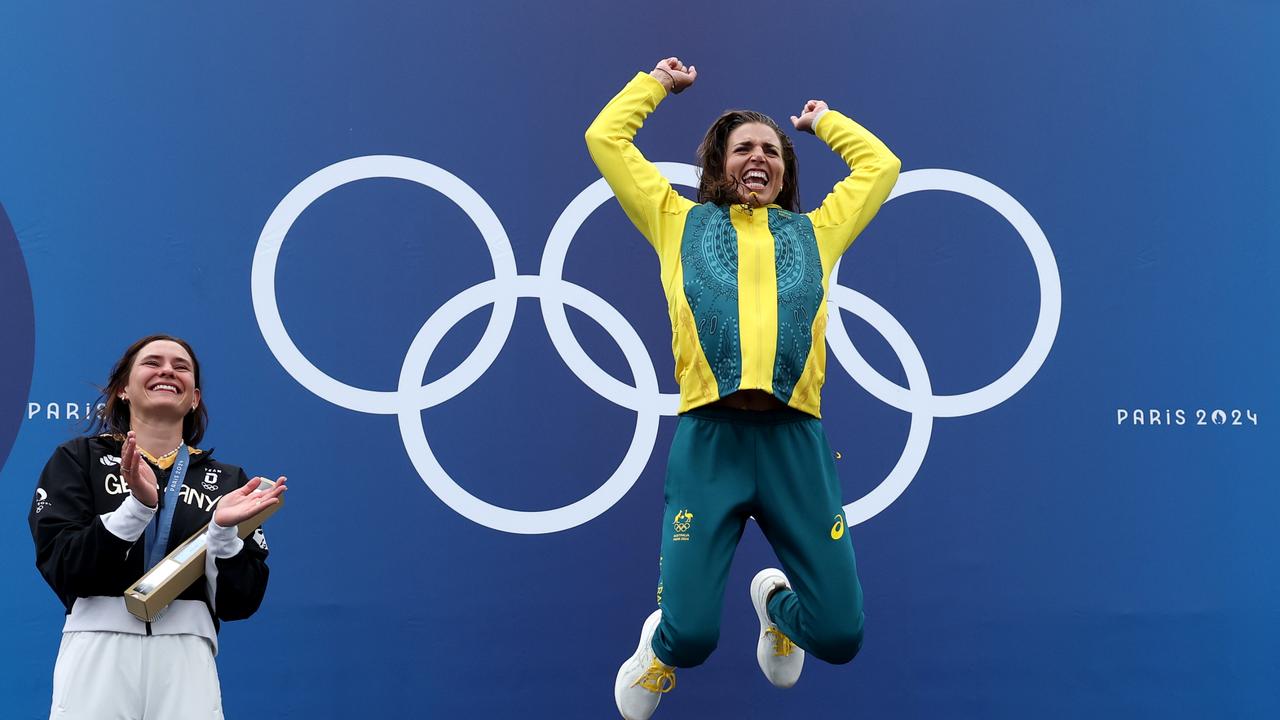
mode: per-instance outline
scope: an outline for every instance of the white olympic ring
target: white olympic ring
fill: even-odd
[[[985,411],[1009,399],[1030,381],[1046,359],[1056,336],[1061,312],[1061,287],[1057,264],[1047,238],[1030,213],[1002,189],[983,179],[958,171],[939,169],[924,169],[903,173],[886,201],[915,192],[930,190],[950,191],[976,199],[994,209],[1010,223],[1025,242],[1034,262],[1041,292],[1040,308],[1033,336],[1023,354],[1005,374],[985,387],[964,394],[947,396],[923,395],[908,391],[885,378],[867,363],[853,346],[842,318],[838,312],[833,314],[828,325],[827,338],[832,352],[855,380],[876,398],[898,409],[911,412],[925,412],[935,417],[956,417]],[[833,285],[841,263],[838,259],[831,273]]]
[[[438,463],[427,442],[420,409],[404,407],[398,415],[401,433],[412,462],[431,490],[447,505],[469,519],[492,528],[516,533],[531,534],[556,532],[573,527],[596,517],[611,507],[629,491],[642,472],[656,442],[659,417],[656,412],[637,411],[637,427],[630,446],[622,462],[606,483],[585,498],[564,507],[545,511],[517,511],[489,504],[471,495],[457,485]],[[632,326],[608,303],[580,286],[539,276],[516,276],[506,288],[497,279],[482,282],[454,296],[431,316],[411,345],[401,371],[399,389],[411,391],[421,382],[431,354],[448,330],[468,314],[512,291],[520,297],[554,298],[558,304],[567,303],[596,320],[619,343],[641,392],[658,393],[658,380],[646,349]],[[599,394],[600,388],[588,381],[589,386]]]
[[[476,225],[490,250],[496,279],[511,282],[517,275],[512,247],[503,227],[487,203],[473,189],[443,169],[415,159],[386,155],[357,157],[331,165],[311,175],[285,196],[270,216],[260,236],[252,264],[251,286],[254,309],[263,337],[279,362],[299,383],[318,396],[344,408],[373,414],[395,414],[403,407],[427,408],[451,398],[472,384],[495,361],[515,320],[515,296],[507,296],[496,308],[476,348],[456,369],[427,386],[415,388],[412,392],[363,390],[337,381],[315,367],[296,347],[283,325],[275,294],[275,271],[281,246],[292,225],[313,202],[333,189],[358,180],[376,178],[406,179],[437,190],[456,203]]]
[[[614,195],[602,178],[586,188],[565,209],[549,234],[538,276],[517,275],[511,245],[500,222],[482,198],[455,176],[426,162],[398,156],[364,156],[336,163],[313,174],[287,194],[270,216],[259,238],[251,273],[252,304],[266,343],[285,370],[311,392],[337,405],[360,412],[397,415],[406,450],[427,487],[449,507],[474,522],[496,530],[522,534],[554,533],[588,522],[612,507],[634,485],[655,447],[659,416],[676,414],[678,394],[659,392],[655,368],[634,328],[606,301],[562,277],[569,244],[589,215]],[[437,190],[458,204],[476,226],[490,250],[496,276],[457,294],[427,319],[406,353],[396,391],[373,391],[348,385],[327,376],[302,355],[285,330],[277,304],[274,277],[281,246],[291,226],[313,201],[343,184],[367,178],[403,178]],[[636,430],[624,459],[608,480],[588,496],[563,507],[542,511],[518,511],[488,503],[463,490],[437,462],[426,438],[420,411],[457,396],[485,373],[506,342],[519,297],[538,297],[552,343],[575,375],[600,396],[637,413]],[[1061,306],[1061,290],[1056,263],[1045,236],[1029,213],[1007,193],[981,178],[950,170],[928,169],[903,173],[889,199],[921,190],[946,190],[974,197],[1002,214],[1021,235],[1035,260],[1041,291],[1040,315],[1029,348],[1006,374],[986,387],[962,395],[934,396],[923,358],[907,331],[884,309],[863,295],[832,281],[828,301],[836,316],[826,333],[834,354],[853,379],[878,398],[913,415],[903,454],[888,476],[867,495],[845,506],[848,525],[856,525],[880,513],[903,493],[921,466],[928,447],[934,418],[973,414],[994,407],[1020,390],[1041,367],[1056,336]],[[489,303],[495,308],[477,348],[456,368],[431,384],[421,385],[430,356],[446,333],[463,317]],[[606,373],[587,355],[573,335],[563,309],[566,303],[585,313],[610,334],[622,350],[637,384],[634,388]],[[904,389],[877,373],[853,348],[838,309],[856,313],[883,335],[903,365],[909,387]],[[681,163],[656,164],[674,184],[697,186],[697,168]]]
[[[637,390],[617,380],[600,368],[581,347],[569,326],[562,304],[549,305],[544,301],[542,305],[543,318],[554,345],[569,366],[584,368],[577,375],[601,396],[616,404],[639,412],[642,408],[658,412],[663,415],[676,415],[679,404],[679,393],[660,394],[654,398],[638,395]],[[540,269],[540,276],[562,280],[564,264],[571,241],[591,213],[614,197],[614,193],[602,177],[582,191],[565,209],[555,223],[548,237]],[[681,163],[654,163],[670,182],[688,187],[698,188],[699,176],[697,167]]]

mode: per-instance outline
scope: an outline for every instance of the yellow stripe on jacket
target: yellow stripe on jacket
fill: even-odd
[[[875,214],[895,183],[901,162],[882,143],[854,121],[833,110],[821,115],[814,132],[847,162],[851,174],[838,184],[817,209],[801,217],[773,205],[752,209],[737,205],[718,210],[728,215],[735,243],[730,259],[737,266],[712,268],[736,274],[736,283],[723,283],[709,290],[698,284],[702,280],[685,274],[687,262],[705,266],[708,239],[701,232],[727,232],[724,223],[708,223],[702,210],[697,223],[687,223],[695,207],[711,212],[715,206],[700,206],[681,196],[636,147],[633,140],[644,120],[667,95],[664,86],[641,72],[608,103],[585,134],[590,154],[628,217],[658,253],[673,334],[672,346],[681,393],[680,412],[706,404],[739,389],[767,390],[794,408],[819,416],[820,390],[825,377],[826,296],[831,268]],[[779,318],[779,266],[784,260],[820,264],[805,274],[801,295],[821,300],[802,304],[806,310],[797,317],[798,305],[787,306],[787,317]],[[733,312],[723,303],[708,302],[702,293],[730,289],[736,294]],[[782,338],[809,338],[802,348],[779,355]],[[714,346],[707,345],[710,332],[737,334]],[[795,296],[797,288],[789,284],[787,298]],[[694,304],[703,309],[704,318],[694,313]]]

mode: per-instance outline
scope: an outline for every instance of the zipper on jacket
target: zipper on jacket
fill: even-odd
[[[755,286],[756,304],[756,319],[762,318],[762,280],[765,257],[763,251],[763,242],[759,237],[759,230],[755,225],[755,218],[752,217],[753,236],[757,236],[757,246],[755,250],[757,278]],[[762,352],[764,348],[765,336],[763,323],[757,321],[758,344],[757,351]],[[767,216],[768,210],[764,208],[765,216],[762,220],[767,224]],[[770,382],[770,392],[772,383]]]

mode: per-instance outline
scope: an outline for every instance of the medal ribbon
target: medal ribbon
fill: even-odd
[[[150,570],[165,557],[174,513],[180,497],[180,490],[184,482],[190,455],[188,447],[183,442],[176,457],[162,498],[160,510],[145,532],[145,569]]]

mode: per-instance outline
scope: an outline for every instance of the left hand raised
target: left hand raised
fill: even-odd
[[[697,79],[697,69],[691,65],[686,67],[677,57],[669,57],[659,61],[650,74],[661,83],[671,93],[678,94],[692,85]]]
[[[264,509],[280,502],[280,498],[286,489],[286,477],[282,476],[277,479],[274,488],[261,492],[255,492],[264,479],[256,476],[243,486],[219,499],[213,520],[220,527],[230,527],[235,526],[259,513]]]
[[[790,118],[796,130],[805,132],[814,133],[814,123],[819,113],[828,109],[827,102],[820,100],[809,100],[804,106],[800,116],[793,115]]]

